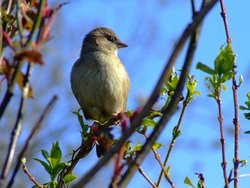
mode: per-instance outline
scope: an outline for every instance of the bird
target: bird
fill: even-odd
[[[80,56],[73,65],[70,76],[71,88],[73,93],[81,108],[86,119],[91,119],[101,123],[106,122],[112,115],[116,115],[121,112],[126,110],[127,103],[130,86],[130,81],[129,76],[121,60],[118,56],[118,50],[121,48],[129,47],[121,41],[114,31],[106,27],[97,27],[88,33],[83,40]]]

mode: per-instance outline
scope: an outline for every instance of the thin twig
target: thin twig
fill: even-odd
[[[27,72],[24,79],[23,87],[22,96],[16,121],[15,125],[12,131],[11,136],[10,142],[8,150],[4,164],[1,174],[1,178],[0,181],[4,180],[7,176],[9,172],[10,167],[12,163],[14,154],[16,147],[17,142],[22,128],[23,115],[25,110],[26,102],[27,97],[29,89],[29,83],[30,77],[32,70],[32,65],[30,64],[28,64]]]
[[[150,111],[153,105],[158,98],[159,96],[160,90],[161,92],[162,83],[169,78],[172,68],[175,63],[177,58],[179,55],[185,44],[185,43],[189,37],[199,25],[200,23],[207,14],[217,2],[219,0],[211,0],[208,4],[196,17],[192,22],[192,23],[187,26],[176,45],[170,58],[167,63],[166,67],[165,67],[161,76],[149,99],[139,115],[135,117],[135,119],[131,122],[131,126],[127,129],[123,135],[111,149],[105,154],[103,158],[102,158],[80,179],[78,183],[77,183],[72,187],[79,188],[80,188],[87,184],[94,176],[105,164],[109,162],[109,161],[115,153],[117,153],[126,141],[133,133],[136,129],[141,124],[142,120]]]
[[[153,152],[155,156],[155,158],[158,162],[162,170],[162,171],[170,185],[171,185],[172,188],[175,188],[175,186],[169,175],[169,174],[166,169],[165,166],[167,166],[163,164],[160,158],[160,155],[152,146],[151,149]],[[147,137],[146,133],[142,134],[148,139],[148,135]],[[156,187],[159,187],[158,183],[157,185],[156,183]]]
[[[234,161],[233,159],[234,165],[234,177],[238,177],[239,175],[238,171],[239,169],[239,161],[240,163],[239,156],[239,142],[240,132],[239,115],[239,111],[238,92],[238,87],[236,80],[237,68],[236,59],[235,57],[233,68],[233,72],[232,85],[234,104],[234,117],[233,122],[235,127],[234,136]],[[227,44],[231,44],[232,42],[231,36],[230,35],[229,26],[226,15],[226,9],[223,0],[220,0],[221,10],[221,15],[223,19],[225,29],[227,40]],[[238,188],[238,178],[234,178],[234,188]]]
[[[45,119],[51,110],[55,103],[58,98],[56,95],[49,101],[49,102],[41,115],[39,119],[33,128],[28,137],[21,151],[18,156],[16,165],[12,174],[12,176],[7,186],[7,188],[9,188],[13,185],[16,174],[17,174],[21,164],[22,159],[24,156],[27,149],[28,148],[32,138],[33,138],[36,133],[40,130],[43,123]]]
[[[224,130],[223,123],[223,119],[221,103],[220,92],[217,92],[217,101],[216,99],[217,103],[219,112],[219,116],[218,118],[220,126],[220,138],[222,149],[222,161],[221,165],[223,170],[223,174],[225,183],[225,188],[228,188],[229,187],[227,175],[227,171],[226,169],[227,165],[226,158],[225,143]]]
[[[226,13],[226,9],[224,3],[224,1],[222,0],[220,0],[221,10],[221,16],[222,16],[225,28],[226,35],[227,39],[227,43],[232,43],[231,37],[230,35],[228,23]]]
[[[63,187],[64,183],[64,177],[69,174],[71,174],[78,162],[83,158],[91,151],[94,146],[93,140],[91,135],[90,135],[87,140],[83,141],[81,145],[77,150],[73,152],[72,159],[68,162],[70,162],[70,166],[66,167],[65,168],[65,169],[60,173],[58,182],[58,187]]]
[[[167,164],[171,153],[176,141],[176,138],[172,137],[171,143],[167,152],[167,155],[166,156],[163,164],[164,168],[165,168]],[[185,109],[186,111],[187,103],[185,102],[184,101],[183,106],[179,120],[177,125],[174,129],[177,131],[180,130],[181,123],[184,115]],[[161,182],[164,172],[163,169],[162,169],[160,174],[156,185],[159,186]]]
[[[138,169],[139,173],[146,179],[153,188],[157,188],[157,186],[155,186],[155,185],[152,181],[146,174],[143,169],[139,166]]]
[[[27,174],[27,175],[32,182],[39,188],[43,188],[43,185],[39,184],[35,179],[35,178],[28,170],[25,164],[23,164],[22,167],[25,174]]]

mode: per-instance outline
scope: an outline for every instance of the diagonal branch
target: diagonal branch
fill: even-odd
[[[163,115],[158,124],[157,124],[149,138],[143,146],[136,157],[131,164],[127,169],[127,170],[122,177],[119,183],[118,182],[118,187],[126,187],[129,181],[132,177],[137,169],[137,165],[138,167],[142,162],[149,152],[152,146],[156,141],[160,134],[166,126],[168,121],[169,121],[175,111],[177,106],[179,102],[179,97],[181,94],[185,84],[187,76],[188,76],[192,62],[192,58],[190,57],[188,53],[187,52],[187,57],[186,61],[183,66],[182,71],[179,82],[174,93],[173,97],[170,102],[166,109],[163,110]]]

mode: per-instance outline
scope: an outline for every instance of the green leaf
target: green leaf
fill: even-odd
[[[215,73],[213,69],[204,64],[200,62],[198,62],[196,66],[196,69],[198,69],[202,71],[211,75],[213,75]]]
[[[150,126],[154,128],[156,126],[157,122],[156,120],[145,118],[147,119],[143,119],[142,124],[142,125],[146,126]]]
[[[41,152],[44,158],[49,162],[48,160],[49,156],[49,152],[48,151],[43,149],[42,151],[41,149]]]
[[[192,183],[190,179],[187,177],[186,177],[184,181],[185,184],[189,185],[193,188],[195,188],[195,187]]]
[[[194,95],[199,96],[200,96],[200,92],[199,91],[195,91],[194,94]]]
[[[76,116],[77,115],[78,120],[82,128],[83,127],[85,126],[83,119],[83,117],[80,113],[81,109],[77,110],[79,111],[73,112]]]
[[[142,146],[141,145],[140,143],[137,143],[133,149],[133,151],[140,151]]]
[[[241,160],[240,163],[241,163],[241,167],[246,166],[248,162],[247,160]]]
[[[166,170],[168,178],[169,176],[170,178],[170,170],[171,166],[169,165]]]
[[[72,174],[67,174],[63,179],[66,185],[67,184],[72,182],[78,177],[76,175]]]
[[[50,152],[50,158],[47,159],[51,162],[50,163],[52,168],[54,168],[59,164],[61,163],[62,157],[62,152],[59,146],[59,143],[57,142],[53,144]]]
[[[197,184],[197,188],[203,188],[204,187],[202,181],[200,179]]]
[[[158,111],[154,111],[147,116],[148,119],[152,119],[156,117],[161,117],[162,115],[162,113]]]
[[[247,95],[248,100],[250,100],[250,92],[248,92]]]
[[[152,147],[155,151],[156,150],[167,145],[163,144],[160,144],[162,143],[155,142]]]
[[[244,113],[245,118],[249,120],[250,120],[250,112],[248,113]]]
[[[61,159],[62,157],[62,152],[59,146],[59,143],[57,142],[53,144],[51,149],[50,156],[52,158]]]
[[[47,173],[51,175],[52,171],[51,167],[46,163],[43,161],[37,158],[32,158],[37,161],[44,167],[47,172]]]
[[[172,135],[174,140],[181,135],[181,130],[178,130],[176,125],[173,129]]]
[[[51,180],[54,181],[59,173],[60,171],[61,173],[61,169],[62,171],[65,167],[65,164],[63,163],[59,163],[61,164],[57,164],[52,170],[51,176]]]
[[[243,77],[244,76],[240,75],[239,82],[239,88],[244,81]]]
[[[233,67],[235,56],[232,49],[232,47],[229,43],[224,49],[223,46],[220,50],[220,54],[217,57],[215,61],[215,73],[217,73],[221,78],[222,74],[225,74],[233,71]]]
[[[241,104],[239,108],[241,110],[247,110],[249,109],[243,106]]]
[[[246,134],[250,134],[250,129],[249,131],[245,131],[244,133]]]

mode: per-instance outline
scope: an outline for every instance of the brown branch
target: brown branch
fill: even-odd
[[[22,128],[23,115],[25,110],[26,102],[27,97],[29,89],[29,83],[32,70],[32,64],[29,63],[28,65],[26,74],[24,78],[23,88],[21,101],[20,103],[19,110],[17,116],[16,122],[12,131],[11,134],[10,142],[4,164],[1,174],[0,181],[0,185],[2,182],[7,176],[9,172],[10,167],[12,163],[14,155],[14,153],[16,149],[17,142]]]
[[[27,149],[28,148],[32,138],[33,138],[36,133],[40,130],[43,123],[45,119],[51,110],[55,103],[58,98],[57,96],[53,96],[53,97],[47,105],[40,117],[39,119],[33,128],[28,137],[21,151],[18,156],[16,165],[14,170],[12,174],[12,176],[7,186],[7,188],[13,187],[12,186],[14,182],[15,177],[18,172],[19,169],[23,158]]]
[[[239,156],[239,142],[240,132],[239,115],[239,111],[238,92],[238,86],[236,81],[237,67],[236,63],[236,59],[235,57],[233,68],[233,72],[232,85],[234,104],[234,117],[233,121],[235,129],[234,134],[234,161],[233,159],[234,165],[234,177],[238,177],[239,175],[238,171],[239,169],[239,161],[240,163]],[[227,40],[227,44],[231,44],[232,42],[232,40],[230,34],[228,20],[227,22],[226,9],[223,0],[220,0],[221,10],[221,15],[223,19],[225,29]],[[234,188],[238,188],[238,178],[234,178]]]
[[[176,141],[176,138],[172,137],[171,143],[167,152],[167,155],[166,156],[163,164],[164,168],[165,168],[167,164],[170,157],[170,155],[172,151]],[[180,130],[181,123],[184,115],[185,109],[186,111],[187,104],[184,100],[183,106],[179,120],[177,125],[174,129],[177,131]],[[163,169],[162,169],[160,174],[156,185],[159,186],[161,182],[164,172]]]
[[[155,149],[151,148],[155,155],[156,160],[157,160],[161,167],[162,171],[170,185],[171,185],[172,188],[175,188],[175,186],[167,171],[165,167],[166,165],[162,163],[161,158],[160,160],[160,156],[159,154]],[[156,186],[159,187],[158,183],[157,182]]]
[[[174,50],[173,50],[172,54],[167,63],[166,67],[165,67],[161,76],[149,99],[139,115],[131,122],[131,126],[127,129],[123,135],[117,142],[105,155],[105,156],[98,161],[82,178],[80,178],[79,182],[74,185],[73,187],[78,188],[82,187],[88,183],[94,176],[105,164],[109,162],[109,161],[115,153],[117,153],[126,141],[140,125],[143,119],[150,111],[153,105],[158,98],[159,96],[160,90],[161,92],[162,83],[169,78],[172,68],[176,61],[176,60],[184,46],[186,42],[189,37],[199,25],[200,23],[207,14],[217,2],[219,0],[211,0],[203,10],[199,12],[193,21],[187,26],[176,45]]]
[[[27,175],[32,182],[39,188],[43,188],[43,185],[39,184],[36,180],[34,176],[29,172],[25,164],[23,164],[22,167],[25,174],[27,174]]]
[[[190,43],[182,70],[179,82],[174,93],[174,95],[166,109],[163,110],[163,115],[153,131],[149,138],[143,146],[141,150],[136,157],[133,163],[132,164],[140,165],[141,163],[144,159],[149,151],[149,149],[153,144],[159,136],[160,134],[167,125],[166,125],[169,120],[173,114],[176,108],[179,101],[179,96],[180,96],[184,86],[187,77],[190,71],[190,66],[191,68],[192,61],[196,47],[196,41],[199,34],[200,25],[202,20],[201,19],[199,23],[197,26],[194,30],[192,34],[191,41]],[[130,166],[124,174],[120,181],[118,185],[122,187],[126,186],[126,185],[133,175],[135,170],[135,166]],[[193,20],[194,22],[200,14],[201,13],[209,6],[209,4],[205,6],[202,6],[201,10]],[[185,29],[184,32],[185,34]]]
[[[224,3],[224,1],[222,0],[220,0],[221,10],[221,16],[222,16],[225,28],[227,40],[227,43],[232,43],[231,37],[230,35],[228,23],[226,13],[226,9]]]
[[[173,188],[175,188],[175,186],[168,173],[165,167],[166,165],[163,164],[160,158],[160,155],[152,146],[151,149],[153,152],[155,156],[155,158],[158,162],[162,170],[162,172],[165,176],[167,180],[171,186]],[[142,134],[144,135],[146,139],[148,139],[148,135],[147,137],[146,133]],[[156,187],[159,187],[159,185],[157,182]]]
[[[157,187],[152,181],[146,174],[140,166],[138,168],[139,173],[146,179],[153,188],[157,188]]]
[[[217,101],[216,99],[217,103],[219,112],[219,117],[218,117],[220,128],[220,139],[222,150],[222,161],[221,165],[223,170],[223,174],[225,183],[225,188],[228,188],[229,187],[227,175],[227,169],[226,171],[227,164],[226,159],[225,142],[224,132],[223,123],[223,119],[221,103],[220,92],[217,92],[217,97],[216,95]]]
[[[59,176],[59,180],[58,187],[63,187],[64,183],[64,178],[67,174],[71,174],[78,162],[83,158],[91,151],[94,146],[94,144],[92,140],[92,136],[90,134],[88,138],[88,139],[82,142],[81,146],[75,151],[73,153],[72,158],[70,162],[70,166],[66,167],[65,168],[60,174]]]

